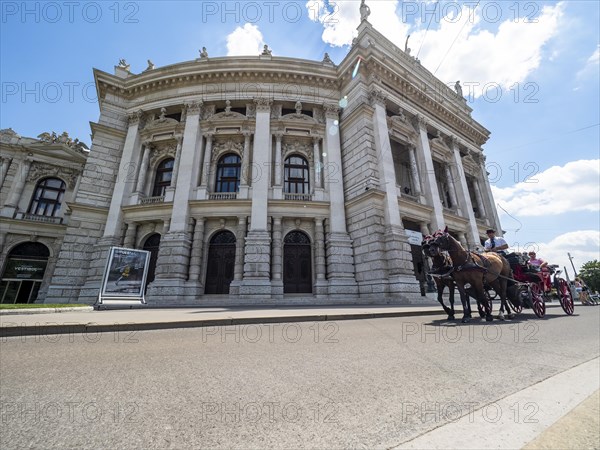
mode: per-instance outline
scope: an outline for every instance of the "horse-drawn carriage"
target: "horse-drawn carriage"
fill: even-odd
[[[545,304],[551,293],[552,286],[554,286],[557,295],[562,308],[567,315],[572,315],[574,311],[574,304],[568,283],[563,278],[559,277],[560,271],[557,265],[551,265],[541,269],[535,266],[529,265],[525,256],[517,253],[511,253],[505,256],[511,267],[513,274],[512,279],[509,283],[508,289],[512,290],[516,290],[516,295],[522,302],[515,304],[512,300],[516,296],[507,293],[511,305],[516,312],[520,313],[523,305],[531,308],[537,317],[541,318],[545,316],[546,307]],[[553,281],[551,281],[551,275],[555,275]]]
[[[454,319],[454,306],[453,291],[455,285],[460,293],[464,313],[463,322],[468,322],[471,317],[470,296],[476,299],[480,316],[492,321],[492,298],[499,294],[501,301],[499,319],[504,320],[504,311],[510,319],[512,315],[509,303],[516,313],[520,313],[524,307],[531,308],[537,317],[542,318],[546,311],[545,298],[551,288],[547,278],[557,266],[550,266],[547,273],[543,273],[537,268],[530,267],[522,256],[516,253],[510,254],[505,258],[496,253],[480,254],[466,250],[445,230],[436,232],[433,236],[427,236],[422,243],[423,252],[433,260],[433,270],[429,273],[435,276],[438,293],[438,299],[450,319]],[[561,306],[568,315],[573,314],[574,306],[568,283],[557,275],[561,272],[554,271],[554,283]],[[450,290],[450,307],[445,306],[441,293],[446,285]]]

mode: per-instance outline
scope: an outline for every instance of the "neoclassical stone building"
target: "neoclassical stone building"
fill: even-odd
[[[469,248],[479,245],[487,227],[500,229],[481,150],[490,133],[473,119],[465,99],[436,78],[415,59],[378,33],[364,17],[353,45],[345,59],[336,67],[326,54],[322,62],[272,56],[267,48],[257,57],[209,57],[204,50],[197,60],[132,74],[123,60],[113,74],[95,70],[101,118],[92,125],[92,146],[89,154],[80,154],[82,172],[73,186],[66,186],[63,213],[68,213],[68,221],[58,224],[39,240],[53,249],[37,301],[95,303],[110,246],[148,249],[152,255],[146,298],[150,305],[206,305],[381,302],[417,300],[423,291],[425,263],[416,244],[422,234],[447,226]],[[25,209],[32,194],[8,177],[9,199],[3,201],[4,211],[12,212],[11,227],[36,219],[13,216],[16,201]],[[16,241],[10,228],[1,235],[11,243],[2,247],[4,259]],[[8,175],[29,161],[23,156],[12,162]]]

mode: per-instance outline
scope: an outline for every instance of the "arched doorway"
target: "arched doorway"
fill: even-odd
[[[150,251],[150,257],[148,271],[146,281],[146,288],[150,282],[154,281],[155,276],[155,272],[158,255],[159,247],[160,246],[161,234],[156,233],[149,236],[146,240],[143,246],[143,250]]]
[[[229,231],[221,231],[214,235],[210,241],[207,262],[207,269],[205,294],[228,294],[230,284],[234,277],[234,273],[236,246],[236,239],[234,234]]]
[[[25,242],[14,247],[8,255],[0,284],[0,303],[33,303],[36,299],[43,280],[50,253],[47,247],[41,243],[33,242]]]
[[[292,231],[285,236],[284,243],[284,264],[283,273],[284,293],[312,293],[311,248],[310,239],[305,233],[298,231]]]

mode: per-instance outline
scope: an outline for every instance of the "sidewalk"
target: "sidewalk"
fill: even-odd
[[[72,311],[63,313],[23,314],[0,315],[0,337],[44,334],[83,333],[183,328],[248,324],[345,320],[385,317],[399,317],[444,314],[440,307],[427,302],[424,306],[410,305],[315,306],[247,307],[224,307],[152,309],[130,309],[90,311]]]
[[[55,334],[168,329],[270,323],[349,320],[394,317],[405,317],[429,315],[446,315],[439,305],[425,298],[422,305],[368,305],[322,306],[238,307],[172,308],[168,309],[146,308],[92,311],[88,308],[84,311],[33,314],[26,312],[19,314],[0,314],[0,337]],[[462,308],[457,304],[457,321],[462,317]],[[546,305],[551,308],[556,305]]]

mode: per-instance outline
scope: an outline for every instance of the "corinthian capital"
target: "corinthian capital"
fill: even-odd
[[[423,115],[419,114],[415,116],[414,121],[414,125],[415,125],[417,129],[424,128],[427,126],[428,122],[426,118]]]
[[[140,121],[143,116],[143,111],[141,110],[137,110],[132,113],[128,114],[128,121],[130,125],[139,124]]]
[[[369,101],[372,106],[379,105],[384,107],[385,109],[385,102],[387,98],[387,95],[379,89],[378,88],[374,88],[370,90],[369,95]]]
[[[256,111],[259,112],[270,112],[272,103],[272,100],[268,98],[258,97],[260,98],[255,98],[254,101],[256,105]]]
[[[338,105],[334,104],[323,104],[323,108],[325,115],[326,118],[332,119],[336,119],[338,118],[339,110],[340,109]]]
[[[186,116],[192,114],[200,114],[203,103],[202,101],[193,101],[185,103],[184,107],[186,112]]]

